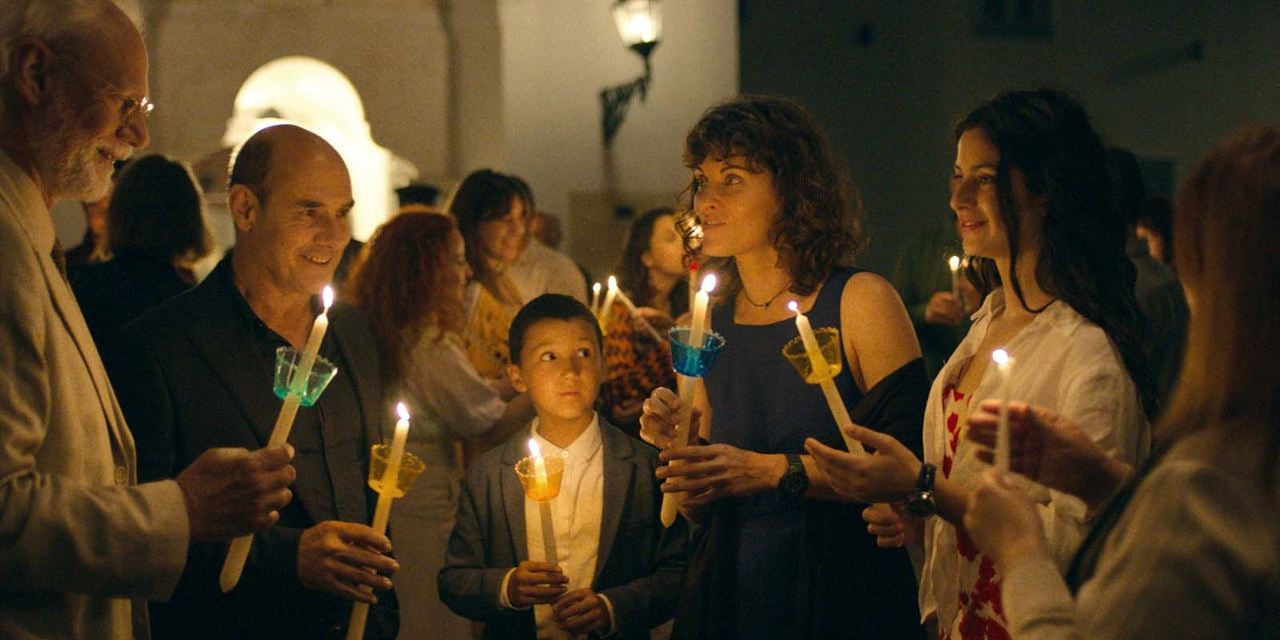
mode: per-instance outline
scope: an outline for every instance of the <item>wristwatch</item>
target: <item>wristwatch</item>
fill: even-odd
[[[777,490],[783,495],[789,497],[796,497],[803,496],[809,485],[809,480],[800,456],[795,454],[786,454],[787,469],[781,478]]]
[[[933,516],[936,512],[936,504],[933,494],[933,490],[936,474],[936,465],[925,463],[921,467],[915,488],[906,498],[904,506],[907,513],[913,517],[921,519]]]

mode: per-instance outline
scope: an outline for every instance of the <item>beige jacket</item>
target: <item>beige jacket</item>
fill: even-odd
[[[19,640],[34,638],[122,639],[147,636],[145,605],[129,599],[166,599],[176,584],[185,564],[189,527],[182,492],[174,481],[136,485],[134,443],[71,289],[57,270],[50,253],[55,239],[51,216],[34,182],[5,154],[0,151],[0,639]]]

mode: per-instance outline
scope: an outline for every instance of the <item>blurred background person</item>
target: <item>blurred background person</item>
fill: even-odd
[[[1173,222],[1173,206],[1167,198],[1152,195],[1145,197],[1141,205],[1136,231],[1137,236],[1146,241],[1149,254],[1172,270],[1176,270],[1174,255]]]
[[[504,441],[534,416],[526,394],[516,394],[511,385],[482,377],[467,358],[460,334],[465,330],[464,292],[470,273],[463,239],[451,217],[437,213],[403,213],[388,221],[373,235],[352,274],[347,296],[370,319],[380,350],[384,382],[394,397],[405,398],[414,418],[407,449],[424,460],[427,468],[393,513],[397,555],[402,567],[395,580],[401,604],[401,632],[405,638],[469,638],[471,622],[452,613],[439,599],[436,582],[455,517],[462,468],[453,443],[461,437],[493,443]]]
[[[72,275],[71,284],[94,339],[101,348],[117,330],[147,310],[185,291],[197,283],[191,264],[207,255],[212,247],[212,237],[205,220],[202,193],[187,164],[160,155],[149,155],[131,162],[120,174],[108,207],[106,225],[106,252],[111,257],[107,261],[83,266]]]
[[[961,271],[954,277],[948,263],[951,256],[961,257],[965,255],[955,228],[954,216],[949,216],[940,223],[915,235],[912,241],[898,256],[891,280],[902,297],[919,340],[928,375],[932,379],[962,340],[970,325],[969,314],[975,311],[980,301],[977,292]]]
[[[527,182],[517,176],[508,176],[518,187],[526,204],[525,216],[526,234],[522,241],[519,256],[509,269],[508,273],[524,300],[531,300],[545,293],[557,293],[570,296],[585,304],[587,300],[588,287],[585,274],[571,258],[555,249],[552,245],[541,242],[532,232],[533,222],[540,219],[544,221],[542,225],[546,229],[545,221],[551,216],[539,217],[533,193]]]
[[[644,321],[658,333],[656,337],[641,324],[621,302],[615,302],[610,312],[603,348],[607,369],[601,396],[605,415],[616,425],[632,435],[638,435],[643,400],[658,387],[674,388],[676,383],[666,332],[680,316],[688,311],[689,297],[683,238],[676,228],[674,210],[666,207],[649,210],[633,221],[624,242],[622,255],[615,269],[620,289],[632,300]]]

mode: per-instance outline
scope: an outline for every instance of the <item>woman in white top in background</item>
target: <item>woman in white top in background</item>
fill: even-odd
[[[1090,429],[1088,436],[1109,454],[1129,464],[1138,461],[1149,448],[1144,403],[1150,395],[1138,340],[1138,316],[1133,291],[1135,272],[1125,252],[1125,231],[1111,194],[1102,144],[1081,106],[1062,93],[1044,90],[1006,93],[987,102],[964,118],[955,129],[957,147],[951,202],[966,253],[972,256],[969,276],[988,294],[967,335],[935,379],[925,411],[923,463],[893,439],[854,426],[852,434],[878,451],[872,458],[858,458],[811,441],[808,449],[845,492],[867,502],[907,504],[908,509],[877,504],[863,513],[882,546],[899,546],[923,539],[925,554],[920,590],[922,617],[936,617],[940,639],[1007,638],[997,567],[973,543],[962,525],[966,502],[987,464],[976,458],[980,447],[964,439],[969,414],[981,400],[1000,394],[1001,375],[992,362],[992,351],[1003,347],[1015,360],[1007,388],[1008,398],[1053,406]],[[1037,505],[1057,567],[1063,571],[1086,532],[1086,505],[1079,499],[1027,481],[1019,487]],[[915,493],[918,487],[933,491],[928,497]]]
[[[508,382],[482,378],[468,358],[459,335],[465,326],[464,288],[470,274],[463,239],[452,217],[434,213],[405,213],[388,221],[372,236],[348,282],[351,302],[366,314],[378,339],[386,388],[402,396],[414,416],[407,449],[424,460],[427,469],[393,511],[396,552],[402,567],[396,578],[401,598],[401,632],[405,637],[470,638],[470,622],[451,613],[438,598],[435,576],[443,565],[446,545],[453,525],[461,471],[453,443],[459,438],[507,437],[534,417],[528,395],[517,395]]]

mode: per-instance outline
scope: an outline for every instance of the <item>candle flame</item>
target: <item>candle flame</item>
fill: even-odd
[[[617,279],[614,275],[610,275],[607,280],[609,290],[612,291],[616,290],[618,287],[617,283]]]
[[[602,288],[602,287],[601,283],[597,282],[592,285],[592,290],[594,294],[599,294]]]
[[[326,285],[323,290],[322,297],[324,311],[327,312],[334,302],[334,293],[332,288],[330,285]]]
[[[400,419],[407,421],[410,419],[410,415],[406,405],[402,402],[398,402],[396,406],[396,412]]]
[[[530,452],[533,457],[537,458],[541,458],[542,456],[539,445],[534,438],[530,438],[528,442],[528,447]]]
[[[709,294],[716,288],[717,282],[717,276],[713,273],[708,273],[703,279],[701,285],[701,291],[705,293]]]
[[[950,269],[952,272],[959,270],[961,264],[961,260],[959,256],[952,255],[948,261]]]
[[[787,307],[791,312],[799,314],[798,302],[795,300],[791,300],[793,301],[788,302]]]
[[[1011,359],[1008,353],[1005,349],[1001,348],[993,351],[992,356],[993,361],[998,365],[1007,365]]]

